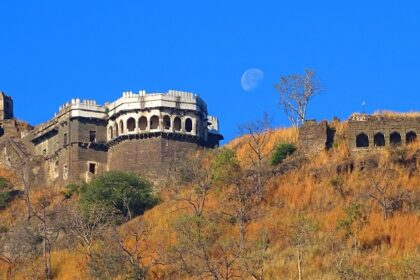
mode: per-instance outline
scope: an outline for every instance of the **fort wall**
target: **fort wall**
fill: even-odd
[[[416,140],[420,132],[420,115],[416,114],[407,115],[403,114],[380,114],[374,115],[358,114],[354,114],[346,121],[344,135],[340,135],[345,141],[350,151],[354,153],[365,151],[373,151],[396,146],[405,146]],[[333,143],[337,141],[337,137],[334,129],[332,125],[326,121],[318,123],[311,121],[307,121],[299,130],[299,144],[303,152],[308,154],[317,153],[323,150],[330,148]]]
[[[111,170],[119,170],[130,171],[151,177],[157,177],[165,164],[200,147],[216,147],[223,138],[218,131],[218,119],[208,115],[206,103],[195,94],[171,90],[166,93],[156,93],[146,94],[143,90],[138,93],[124,92],[122,97],[111,103],[99,105],[93,100],[73,99],[60,107],[54,118],[24,132],[18,122],[14,118],[0,120],[0,127],[5,136],[0,139],[15,139],[11,141],[4,141],[5,155],[2,159],[5,163],[12,157],[19,161],[13,153],[13,143],[17,141],[27,156],[28,162],[35,162],[37,178],[40,184],[59,185],[89,181],[95,176]],[[4,95],[0,95],[4,97],[3,104],[10,101]],[[7,117],[11,114],[6,112]]]

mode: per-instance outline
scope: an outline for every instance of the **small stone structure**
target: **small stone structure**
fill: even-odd
[[[196,94],[171,90],[166,93],[126,92],[115,102],[99,105],[93,100],[74,99],[60,107],[54,118],[34,128],[27,126],[27,130],[18,129],[21,125],[14,119],[12,106],[0,105],[5,110],[0,115],[9,118],[0,124],[4,131],[4,136],[0,138],[0,145],[5,151],[1,159],[6,164],[13,155],[25,156],[33,162],[36,158],[40,174],[44,174],[43,184],[64,184],[91,180],[94,175],[113,170],[131,171],[152,177],[157,177],[164,163],[173,161],[175,157],[185,156],[185,154],[201,147],[213,148],[219,145],[219,141],[223,138],[219,131],[218,119],[208,115],[206,103]],[[3,95],[2,101],[12,105],[12,99]],[[6,140],[10,138],[14,141]]]
[[[370,151],[379,150],[387,147],[396,146],[404,146],[416,140],[420,130],[420,114],[412,113],[414,114],[377,114],[373,115],[361,114],[354,114],[347,120],[342,137],[345,141],[351,152]],[[336,140],[335,130],[333,126],[325,120],[319,123],[312,121],[308,121],[299,129],[299,144],[304,153],[317,153],[323,150],[330,148]]]

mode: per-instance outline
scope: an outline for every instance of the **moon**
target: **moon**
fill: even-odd
[[[243,90],[247,92],[255,90],[259,85],[263,79],[264,77],[264,72],[261,70],[257,68],[252,68],[247,70],[242,74],[241,79],[241,85]]]

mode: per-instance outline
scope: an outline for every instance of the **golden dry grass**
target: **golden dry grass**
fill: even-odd
[[[368,244],[384,236],[389,236],[391,244],[381,244],[376,248],[361,252],[351,257],[351,262],[360,267],[380,268],[384,266],[390,270],[398,270],[396,263],[403,259],[417,257],[420,244],[420,216],[415,212],[405,209],[392,215],[385,221],[377,204],[370,200],[361,200],[361,195],[368,187],[368,179],[371,174],[358,171],[341,175],[350,193],[346,198],[341,197],[331,186],[330,181],[336,175],[336,165],[350,159],[350,154],[345,144],[341,144],[331,151],[321,153],[312,158],[299,169],[272,179],[267,187],[267,200],[260,205],[261,215],[251,223],[248,233],[251,238],[263,230],[269,233],[271,242],[269,251],[270,257],[266,267],[267,278],[278,279],[279,274],[284,279],[295,279],[297,275],[293,248],[289,246],[286,236],[292,222],[298,214],[304,214],[318,225],[317,243],[309,248],[305,261],[305,275],[310,279],[336,279],[330,268],[333,257],[325,252],[325,242],[330,234],[341,237],[337,230],[338,222],[346,216],[344,209],[354,202],[363,203],[367,208],[368,222],[359,233],[360,242]],[[120,227],[121,233],[127,233],[132,225],[144,220],[150,227],[148,245],[153,252],[165,251],[178,239],[173,229],[173,221],[191,210],[185,202],[174,200],[169,196],[165,196],[163,202],[140,217]],[[61,250],[53,252],[53,267],[58,279],[87,279],[85,259],[77,250],[68,251]],[[392,167],[400,174],[394,183],[395,188],[401,186],[412,193],[419,192],[420,173],[409,174],[404,166],[390,163],[389,151],[379,152],[380,166]],[[250,151],[248,135],[234,140],[225,146],[236,151],[238,157],[242,164],[248,164]],[[279,129],[274,132],[265,149],[268,154],[279,142],[294,142],[296,135],[294,129]],[[222,188],[209,194],[206,206],[206,213],[217,212],[224,207],[226,191]],[[13,222],[13,212],[24,212],[24,205],[22,201],[16,201],[5,211],[0,212],[1,221]],[[420,143],[416,142],[407,147],[407,156],[412,157],[420,152]],[[237,236],[237,228],[233,226],[224,229],[225,235]],[[159,266],[153,269],[155,275],[165,275],[167,267]],[[129,248],[135,246],[132,239],[128,238],[125,243]],[[337,122],[337,128],[342,130],[344,125]],[[34,200],[42,194],[37,192],[34,195]],[[57,197],[54,201],[59,201]]]

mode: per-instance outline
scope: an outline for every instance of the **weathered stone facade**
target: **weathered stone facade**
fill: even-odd
[[[13,143],[17,142],[27,159],[33,161],[37,159],[38,168],[41,168],[45,184],[66,184],[74,182],[88,181],[97,174],[112,170],[119,170],[130,171],[153,177],[158,176],[163,164],[180,155],[183,156],[187,153],[201,147],[215,148],[223,138],[218,131],[218,118],[208,116],[206,103],[195,94],[184,92],[175,91],[147,94],[142,91],[137,94],[130,92],[125,92],[122,97],[114,102],[103,105],[97,105],[95,101],[74,99],[61,107],[53,119],[34,128],[29,127],[24,131],[19,130],[18,122],[12,118],[1,122],[4,133],[3,142],[0,141],[0,146],[4,148],[4,155],[1,159],[6,164],[14,150]],[[4,112],[3,116],[13,116],[8,112]],[[13,138],[13,142],[4,140]]]
[[[420,116],[388,115],[353,115],[348,121],[347,135],[348,141],[348,145],[351,151],[369,150],[392,146],[393,145],[400,145],[404,146],[417,139],[417,136],[420,131]]]
[[[357,114],[352,115],[346,122],[345,129],[342,136],[351,152],[372,151],[394,146],[404,146],[416,140],[420,130],[420,115],[414,113],[410,115],[406,114],[379,114],[375,115]],[[316,153],[329,148],[336,140],[335,130],[333,126],[326,121],[318,123],[312,121],[308,121],[299,129],[299,141],[301,149],[306,153]]]
[[[319,123],[312,121],[306,121],[303,125],[299,130],[299,146],[300,150],[307,154],[318,153],[327,148],[328,132],[330,128],[327,121],[323,121]]]

